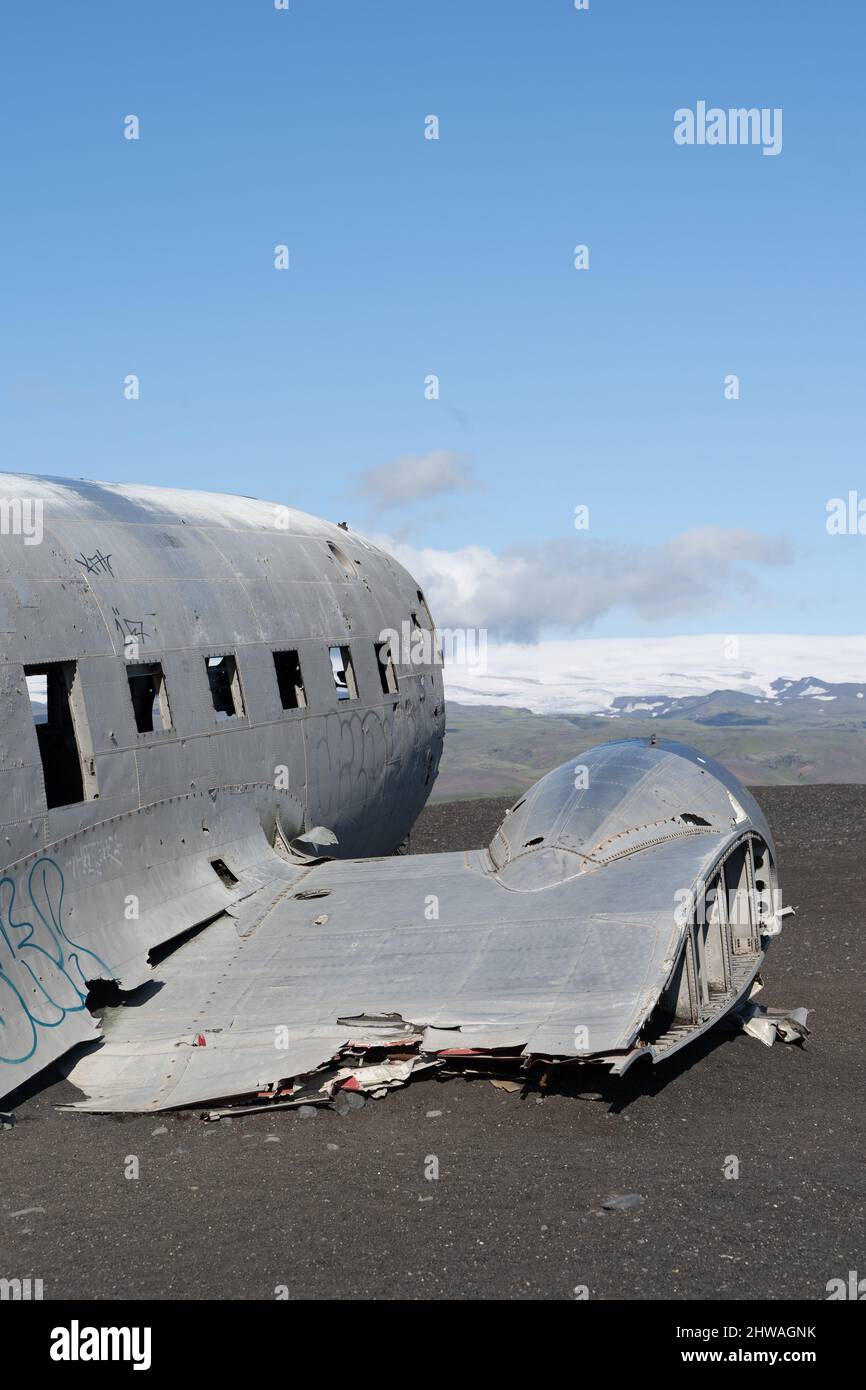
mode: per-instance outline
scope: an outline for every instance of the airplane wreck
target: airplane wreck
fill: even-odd
[[[805,1011],[764,1013],[751,1001],[764,955],[783,923],[773,839],[756,801],[723,766],[680,744],[633,739],[595,747],[540,779],[510,810],[486,850],[428,855],[398,853],[434,782],[445,734],[442,673],[433,641],[396,652],[382,634],[434,628],[424,595],[410,575],[381,549],[343,528],[279,506],[242,497],[0,474],[0,515],[22,513],[39,525],[4,526],[0,547],[0,786],[0,1098],[59,1059],[84,1097],[76,1109],[138,1111],[183,1106],[321,1105],[354,1091],[381,1094],[419,1072],[600,1064],[621,1075],[637,1062],[662,1062],[737,1010],[764,1041],[805,1036]]]

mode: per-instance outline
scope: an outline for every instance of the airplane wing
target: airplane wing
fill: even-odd
[[[322,862],[305,868],[299,877],[269,883],[164,960],[154,972],[157,988],[143,1008],[120,1007],[106,1013],[102,1047],[74,1063],[69,1078],[88,1095],[81,1108],[143,1110],[274,1093],[293,1094],[292,1082],[321,1075],[328,1087],[348,1051],[373,1047],[423,1062],[457,1051],[500,1049],[530,1057],[609,1058],[629,1051],[672,976],[688,932],[677,893],[707,878],[730,838],[730,823],[708,809],[699,827],[675,817],[609,834],[597,811],[583,838],[575,837],[575,814],[556,818],[549,798],[565,787],[573,814],[583,803],[573,792],[573,769],[567,765],[539,783],[529,821],[517,814],[489,851]],[[551,843],[525,846],[533,815],[544,817]],[[727,994],[727,1002],[745,987],[745,976]]]

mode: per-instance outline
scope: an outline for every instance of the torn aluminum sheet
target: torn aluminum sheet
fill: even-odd
[[[748,996],[730,1013],[731,1025],[756,1038],[767,1046],[771,1046],[778,1039],[786,1043],[803,1043],[810,1034],[807,1021],[810,1010],[804,1007],[789,1009],[767,1007],[755,1002],[755,997],[762,987],[761,980],[755,979]]]
[[[375,1091],[383,1087],[392,1088],[405,1083],[416,1073],[440,1066],[441,1062],[435,1057],[417,1056],[375,1064],[341,1067],[336,1074],[331,1092],[336,1089],[349,1089],[349,1083],[353,1083],[353,1088],[365,1091]]]
[[[372,1090],[399,1058],[407,1077],[415,1070],[406,1049],[425,1067],[439,1059],[510,1053],[523,1068],[537,1061],[604,1062],[620,1075],[637,1061],[664,1061],[746,999],[780,918],[772,839],[756,802],[724,769],[681,745],[626,741],[596,747],[541,779],[504,819],[488,851],[324,862],[304,866],[302,882],[260,908],[262,890],[163,960],[154,972],[162,987],[140,1008],[105,1011],[103,1046],[74,1062],[69,1077],[87,1096],[78,1109],[146,1110],[294,1091],[296,1083],[333,1094],[348,1081],[361,1086],[369,1064]],[[323,899],[327,901],[327,924],[311,926]],[[198,1028],[207,1045],[183,1045]],[[374,1044],[376,1060],[363,1055]]]

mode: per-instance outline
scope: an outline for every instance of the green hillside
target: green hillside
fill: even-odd
[[[829,782],[866,783],[866,719],[862,705],[843,697],[832,705],[805,701],[778,705],[727,692],[717,692],[693,703],[688,712],[653,718],[639,715],[563,717],[533,714],[527,710],[448,704],[445,748],[432,800],[445,800],[516,793],[524,789],[545,772],[595,744],[619,738],[658,736],[694,745],[724,763],[745,783],[759,785]]]

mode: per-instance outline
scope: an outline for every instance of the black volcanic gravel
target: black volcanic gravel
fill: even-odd
[[[866,1267],[863,1231],[866,1188],[864,1097],[866,934],[862,907],[866,857],[866,786],[761,788],[757,793],[777,834],[785,899],[800,909],[770,951],[764,972],[767,1003],[811,1006],[813,1035],[802,1050],[714,1032],[649,1077],[619,1083],[588,1069],[580,1087],[508,1094],[484,1080],[419,1081],[347,1115],[276,1113],[205,1125],[193,1112],[124,1117],[61,1113],[55,1107],[75,1095],[67,1083],[45,1079],[12,1105],[16,1124],[0,1131],[0,1277],[40,1277],[47,1297],[272,1298],[276,1285],[287,1284],[291,1297],[569,1298],[584,1284],[594,1298],[826,1299],[826,1281]],[[508,801],[434,805],[422,814],[411,845],[418,853],[487,843]],[[615,1194],[639,1194],[641,1205],[602,1213],[601,1202]],[[731,1155],[739,1160],[739,1179],[726,1179],[722,1169]],[[124,1177],[130,1155],[139,1158],[139,1178]],[[427,1180],[434,1158],[439,1179]]]

